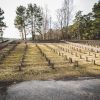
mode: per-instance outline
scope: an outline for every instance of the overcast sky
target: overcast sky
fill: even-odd
[[[55,22],[56,18],[56,10],[60,8],[61,8],[63,0],[0,0],[0,8],[2,8],[4,10],[5,14],[4,13],[5,19],[5,21],[8,27],[8,29],[7,27],[4,33],[4,37],[19,38],[20,36],[18,31],[15,27],[14,24],[14,20],[16,15],[15,11],[16,13],[16,8],[20,5],[27,6],[27,4],[32,3],[34,4],[35,2],[38,6],[39,5],[43,7],[46,5],[48,5],[49,12],[52,17],[52,18]],[[92,11],[92,6],[93,8],[94,3],[98,2],[98,0],[74,0],[73,9],[74,7],[74,12],[75,12],[79,10],[83,11],[84,14],[86,14]]]

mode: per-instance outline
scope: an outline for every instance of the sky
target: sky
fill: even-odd
[[[3,9],[5,13],[4,15],[5,19],[4,21],[5,21],[7,26],[8,26],[4,31],[4,37],[9,38],[20,38],[20,36],[19,31],[15,28],[14,24],[14,20],[16,15],[16,8],[21,5],[26,6],[27,8],[27,4],[32,3],[34,4],[35,3],[38,5],[43,7],[43,8],[47,5],[48,7],[50,16],[52,16],[52,20],[55,21],[56,19],[56,10],[60,8],[61,8],[63,0],[0,0],[0,8],[2,8]],[[86,14],[92,11],[93,5],[97,2],[99,1],[97,0],[73,0],[73,17],[71,18],[74,18],[75,11],[76,12],[80,10],[83,11],[83,14]]]

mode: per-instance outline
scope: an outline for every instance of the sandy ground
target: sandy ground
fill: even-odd
[[[29,81],[23,82],[16,84],[13,85],[5,89],[5,91],[2,91],[0,94],[0,100],[100,100],[100,79],[82,79],[78,80],[74,80],[60,81],[51,80],[47,81]]]

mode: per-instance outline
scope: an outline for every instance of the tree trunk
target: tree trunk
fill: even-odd
[[[21,34],[22,40],[24,40],[24,36],[23,29],[21,29]]]
[[[32,39],[34,42],[35,38],[35,30],[36,26],[35,25],[36,19],[35,17],[33,25],[31,26],[34,27],[34,30],[32,34]],[[33,30],[33,29],[32,28],[32,30]]]
[[[32,39],[34,42],[34,30],[33,29],[34,25],[32,24],[34,24],[33,19],[33,15],[31,19],[32,22],[31,27]]]
[[[26,42],[26,33],[25,26],[24,28],[25,40]]]
[[[24,40],[24,35],[22,31],[22,40]]]

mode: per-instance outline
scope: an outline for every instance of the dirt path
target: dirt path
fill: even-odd
[[[7,89],[7,90],[4,94],[0,95],[0,100],[100,100],[100,79],[84,79],[80,80],[76,80],[62,81],[57,81],[53,80],[47,81],[32,81],[22,82],[18,84],[14,85],[13,85]]]

